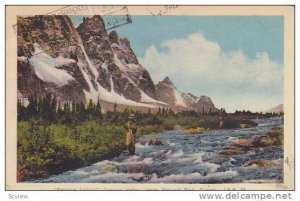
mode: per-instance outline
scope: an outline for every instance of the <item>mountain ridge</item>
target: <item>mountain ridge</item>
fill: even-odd
[[[169,77],[166,77],[161,84],[168,88],[174,88],[174,94],[169,96],[169,100],[162,97],[159,84],[155,85],[148,70],[140,64],[130,44],[129,38],[121,38],[116,31],[107,32],[102,17],[96,15],[90,18],[86,18],[75,28],[71,20],[68,16],[48,16],[18,17],[17,21],[18,53],[17,63],[18,75],[18,92],[23,98],[35,94],[39,96],[44,96],[47,92],[52,94],[62,101],[71,101],[88,103],[89,98],[96,102],[99,98],[104,101],[132,106],[154,108],[179,106],[186,109],[206,110],[217,111],[210,98],[208,100],[198,97],[199,100],[193,102],[187,99],[195,96],[189,93],[179,92]],[[177,100],[174,103],[170,99]]]
[[[163,80],[159,82],[156,86],[159,99],[167,103],[171,106],[176,108],[178,110],[182,109],[182,107],[192,110],[195,110],[204,113],[215,112],[219,111],[218,110],[214,105],[210,97],[206,96],[203,95],[198,97],[194,95],[191,93],[186,93],[179,91],[168,76],[166,76]]]
[[[279,114],[284,112],[283,104],[278,104],[280,105],[277,105],[263,112],[266,113],[274,113]]]

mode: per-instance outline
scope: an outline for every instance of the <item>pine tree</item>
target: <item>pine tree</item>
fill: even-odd
[[[50,93],[47,93],[45,97],[40,99],[39,103],[41,103],[37,105],[39,105],[39,111],[40,109],[39,113],[42,118],[47,121],[51,122],[52,120],[51,110],[52,110],[51,104],[52,100],[51,95]]]
[[[60,117],[63,113],[63,112],[60,101],[58,101],[57,115]]]
[[[89,119],[92,119],[93,118],[95,109],[94,108],[94,104],[92,100],[90,99],[88,104],[87,111]]]
[[[160,115],[161,113],[161,108],[159,107],[157,114]]]
[[[123,119],[127,119],[128,118],[130,113],[129,114],[129,109],[127,108],[125,108],[123,112],[122,117]]]
[[[78,109],[77,118],[80,122],[82,122],[86,120],[86,112],[85,107],[83,103],[84,102],[80,102],[80,104],[78,104],[77,111]]]
[[[89,114],[91,114],[93,111],[93,106],[94,104],[92,100],[90,99],[88,104],[88,108],[87,109]]]
[[[24,119],[25,107],[24,107],[21,99],[18,99],[17,106],[17,117],[18,121],[19,121]]]
[[[56,117],[56,112],[57,102],[56,97],[55,95],[52,99],[50,107],[49,119],[51,122],[55,121]]]
[[[76,105],[75,101],[72,101],[72,114],[74,118],[75,116],[77,111],[76,110]]]
[[[38,116],[41,117],[42,117],[43,103],[43,97],[39,97],[37,100],[37,108]]]
[[[64,114],[69,114],[71,112],[70,105],[67,101],[64,105],[64,110],[63,108]]]
[[[101,118],[102,114],[100,102],[99,98],[98,97],[97,103],[95,109],[95,116],[99,118],[100,116]]]
[[[117,105],[115,101],[114,108],[113,112],[116,113],[117,111]]]
[[[28,98],[29,104],[27,108],[28,108],[27,111],[28,111],[27,113],[27,117],[28,119],[37,117],[38,115],[38,103],[36,97],[32,95],[31,94]]]
[[[165,116],[166,111],[164,107],[161,112],[163,116],[164,114]]]

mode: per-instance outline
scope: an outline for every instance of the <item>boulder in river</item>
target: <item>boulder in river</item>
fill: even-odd
[[[145,163],[139,163],[134,165],[133,165],[129,167],[128,172],[129,173],[145,173],[149,172],[149,165]]]
[[[233,144],[234,144],[241,147],[251,147],[252,145],[253,139],[236,139],[238,140],[233,140]]]
[[[252,126],[249,124],[245,123],[241,123],[240,126],[240,128],[243,128],[241,129],[246,128],[250,128]]]
[[[164,145],[162,141],[158,139],[154,138],[156,139],[150,139],[148,145],[161,146],[163,146]]]
[[[253,160],[251,161],[250,161],[246,163],[245,162],[245,166],[258,166],[262,167],[271,166],[274,164],[270,161],[266,160]]]
[[[272,128],[267,134],[270,136],[276,136],[283,135],[284,134],[284,130],[282,129]]]
[[[99,169],[98,171],[101,173],[114,172],[118,172],[119,170],[118,166],[112,163],[109,163],[102,165]]]
[[[269,137],[264,136],[254,139],[252,143],[253,147],[264,147],[269,146],[278,145],[282,144],[282,142],[281,138],[277,137]]]
[[[241,150],[242,152],[242,148],[235,146],[229,146],[231,147],[226,147],[220,150],[219,153],[219,154],[224,155],[235,155],[239,153]]]

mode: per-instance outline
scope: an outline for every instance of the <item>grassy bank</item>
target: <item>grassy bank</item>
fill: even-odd
[[[258,124],[251,120],[254,117],[246,117],[241,115],[237,116],[228,116],[224,117],[224,122],[221,128],[220,125],[220,120],[218,115],[205,115],[197,116],[189,115],[175,114],[177,115],[169,116],[153,117],[141,119],[138,123],[140,127],[138,131],[138,136],[143,136],[141,135],[161,132],[167,130],[180,129],[184,129],[188,134],[195,133],[199,133],[205,130],[216,129],[225,129],[240,128],[242,124],[246,124],[252,127]]]

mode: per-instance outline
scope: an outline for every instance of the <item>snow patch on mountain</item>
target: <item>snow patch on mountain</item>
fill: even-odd
[[[77,64],[82,74],[90,89],[90,90],[88,93],[87,91],[83,89],[86,99],[88,102],[90,99],[93,100],[95,103],[98,99],[98,93],[95,89],[91,81],[91,79],[88,75],[84,70],[84,65],[80,59],[79,60]]]
[[[146,103],[153,103],[165,105],[169,105],[168,104],[161,101],[156,100],[152,98],[145,93],[141,90],[140,89],[141,95],[141,102]]]
[[[114,91],[114,83],[112,77],[110,77],[111,92],[107,90],[103,87],[96,81],[97,86],[97,90],[96,90],[91,81],[91,77],[84,70],[84,65],[79,59],[78,65],[81,72],[82,73],[85,80],[88,84],[90,89],[90,91],[83,90],[87,101],[92,100],[95,102],[99,99],[106,101],[115,103],[120,104],[128,105],[145,107],[156,108],[157,106],[152,104],[142,103],[137,102],[127,99],[121,95]],[[84,53],[85,57],[92,72],[97,71],[95,67],[85,52],[84,48],[82,45],[82,50]],[[126,70],[126,66],[118,59],[116,53],[114,59],[116,63],[116,64],[120,69],[125,71]],[[103,64],[101,67],[107,70],[107,65]],[[98,71],[96,75],[96,79],[99,76]],[[149,103],[155,103],[155,99],[154,101],[149,101]],[[128,78],[131,82],[135,84],[129,77]]]
[[[97,79],[99,75],[99,74],[96,68],[92,62],[89,58],[85,50],[85,49],[82,44],[79,44],[79,46],[83,52],[87,62],[88,62],[89,67],[93,73],[95,77],[95,79]]]
[[[105,70],[107,73],[108,71],[108,67],[106,63],[103,63],[101,66],[101,68]]]
[[[182,96],[182,93],[180,92],[175,88],[173,88],[175,99],[175,105],[180,106],[187,107],[187,105],[186,105]]]
[[[17,61],[23,62],[27,63],[28,59],[28,58],[24,56],[19,56],[21,57],[17,57]]]
[[[184,98],[188,100],[190,102],[194,104],[198,102],[200,99],[197,97],[189,93],[185,93],[187,94],[183,94]]]
[[[115,102],[113,103],[128,105],[145,107],[156,108],[157,106],[155,105],[143,103],[140,103],[127,99],[121,95],[114,91],[114,84],[111,76],[111,79],[110,77],[111,91],[108,91],[104,88],[97,82],[97,86],[98,90],[95,89],[88,75],[83,69],[83,65],[81,61],[80,62],[79,60],[78,65],[85,79],[89,86],[90,90],[89,92],[85,90],[83,90],[87,101],[92,100],[95,102],[99,99],[110,102]]]
[[[37,76],[42,80],[48,82],[52,82],[58,85],[63,85],[67,84],[69,80],[74,80],[74,78],[66,71],[62,69],[57,69],[56,67],[64,65],[67,65],[76,62],[72,59],[68,59],[61,56],[54,58],[49,55],[41,48],[39,44],[35,43],[34,45],[35,49],[31,58],[29,58],[29,61],[32,65],[33,66]]]
[[[124,72],[128,71],[127,70],[127,67],[121,62],[123,61],[120,61],[116,53],[114,53],[114,61],[117,66]]]
[[[97,82],[99,98],[102,100],[104,100],[110,102],[114,102],[118,104],[122,104],[136,106],[147,107],[154,108],[158,107],[156,105],[141,103],[140,103],[127,99],[116,92],[114,91],[113,86],[113,81],[111,77],[111,90],[110,92],[105,89],[98,83]]]
[[[138,70],[142,67],[141,66],[136,64],[130,63],[132,64],[127,64],[128,68],[128,70],[133,71],[140,71]]]
[[[126,73],[127,72],[139,72],[139,71],[141,68],[141,66],[137,64],[131,63],[127,64],[121,61],[118,57],[116,53],[114,53],[114,61],[117,66],[124,72]]]
[[[55,67],[58,67],[70,64],[70,63],[74,63],[75,61],[75,60],[67,58],[62,57],[64,56],[59,55],[59,56],[55,58]]]

